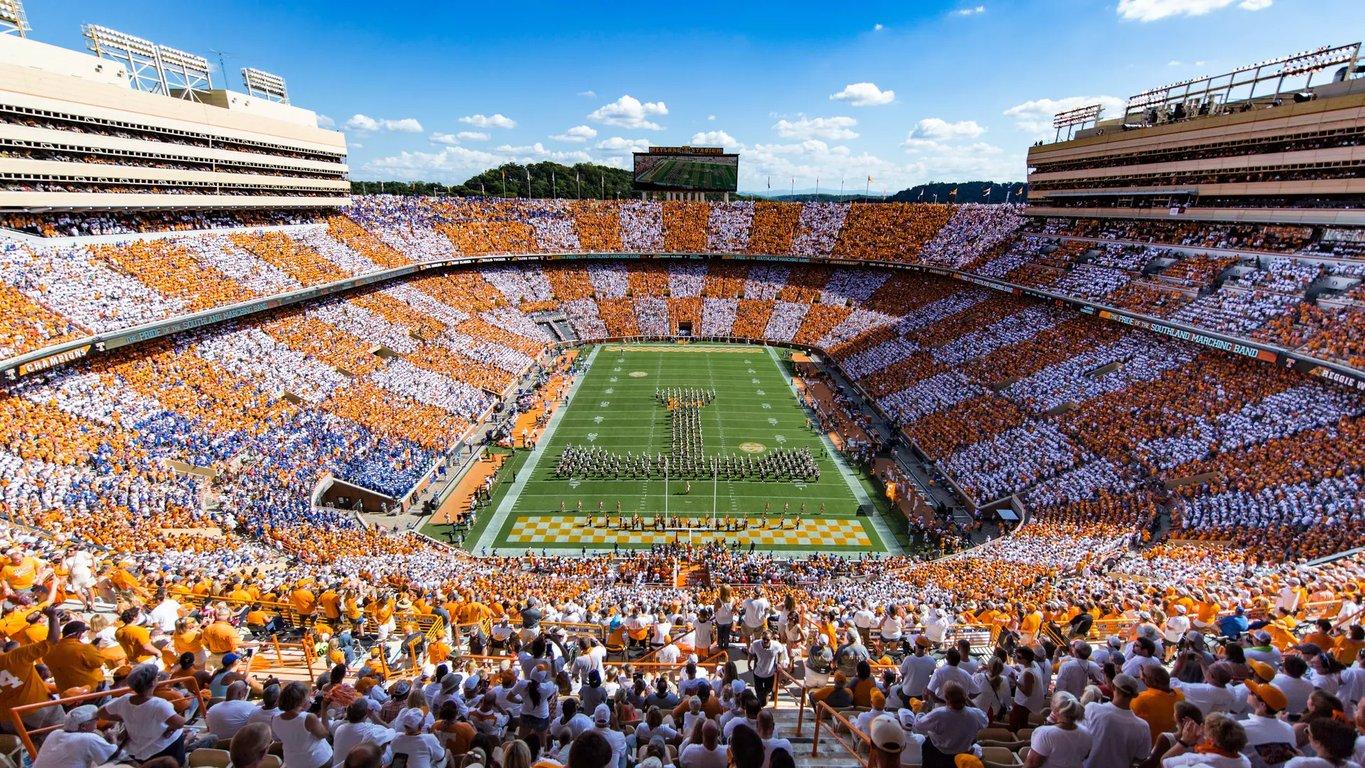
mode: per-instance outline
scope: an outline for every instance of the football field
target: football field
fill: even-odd
[[[852,471],[843,465],[824,437],[808,425],[807,414],[790,383],[784,352],[763,346],[641,343],[603,345],[584,351],[588,366],[501,500],[485,513],[493,516],[475,545],[506,551],[533,549],[598,549],[646,547],[656,543],[726,541],[766,551],[885,551],[882,539],[867,516],[857,516],[860,502],[869,502]],[[691,458],[692,473],[678,468],[680,451],[684,460]],[[593,456],[591,461],[565,461],[564,454]],[[666,483],[661,470],[667,462],[671,469]]]

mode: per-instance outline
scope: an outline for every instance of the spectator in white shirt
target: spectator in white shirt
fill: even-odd
[[[1230,685],[1232,678],[1231,670],[1225,662],[1219,662],[1205,668],[1205,683],[1185,683],[1178,680],[1172,680],[1172,686],[1184,694],[1185,700],[1198,707],[1205,716],[1218,712],[1226,713],[1239,711],[1241,707],[1238,695]]]
[[[91,768],[105,763],[117,750],[117,746],[97,730],[97,706],[83,705],[67,713],[63,728],[48,735],[33,763],[31,768]]]
[[[961,652],[956,648],[950,648],[945,655],[945,664],[934,671],[927,686],[927,691],[941,700],[944,686],[950,682],[955,682],[962,686],[969,696],[975,696],[980,692],[972,676],[966,671],[961,668]]]
[[[372,712],[364,699],[360,698],[350,703],[346,709],[344,722],[334,724],[332,729],[333,737],[333,767],[341,766],[352,749],[361,744],[372,744],[383,751],[386,763],[391,757],[389,746],[397,735],[395,731],[376,722],[378,717]]]
[[[758,637],[750,644],[749,653],[755,692],[760,702],[764,702],[772,693],[776,671],[779,665],[786,666],[788,662],[786,647],[771,637],[771,633],[765,629],[758,633]]]
[[[1084,720],[1093,737],[1093,748],[1083,768],[1128,768],[1136,760],[1144,760],[1150,755],[1152,746],[1151,732],[1148,724],[1131,711],[1131,701],[1140,693],[1138,680],[1122,673],[1112,679],[1113,697],[1110,703],[1093,702],[1085,706]]]
[[[707,721],[702,725],[701,742],[687,745],[680,754],[679,763],[687,768],[725,768],[728,764],[728,753],[726,747],[720,744],[720,728],[714,721]]]
[[[1271,680],[1271,684],[1282,690],[1288,701],[1286,712],[1291,716],[1302,715],[1307,706],[1309,696],[1314,690],[1313,683],[1304,677],[1308,668],[1302,657],[1295,655],[1284,657],[1282,664],[1282,670]]]
[[[209,732],[221,740],[230,740],[238,730],[249,722],[252,716],[259,710],[259,706],[246,701],[250,689],[245,681],[238,680],[228,686],[223,701],[211,707],[206,714],[206,720]]]
[[[1101,667],[1091,660],[1092,647],[1084,641],[1076,641],[1072,647],[1072,656],[1062,663],[1054,680],[1055,691],[1065,691],[1078,698],[1082,695],[1086,686],[1092,682],[1099,682],[1102,671]]]
[[[966,691],[957,683],[949,683],[944,690],[945,706],[936,708],[916,720],[914,728],[917,733],[923,734],[926,738],[922,746],[923,764],[927,768],[952,765],[955,756],[971,751],[975,744],[977,735],[989,722],[984,712],[968,705]]]
[[[1030,753],[1024,768],[1080,768],[1090,753],[1093,745],[1093,737],[1089,730],[1081,726],[1080,722],[1084,717],[1084,709],[1078,700],[1068,692],[1055,693],[1051,701],[1050,723],[1034,730],[1030,740]]]

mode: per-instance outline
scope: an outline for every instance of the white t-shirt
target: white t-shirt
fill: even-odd
[[[174,707],[166,700],[153,696],[140,705],[131,704],[132,694],[126,694],[105,705],[105,710],[123,719],[129,738],[127,749],[128,753],[139,760],[146,760],[165,749],[178,739],[184,729],[178,729],[165,736],[166,720],[175,715]]]
[[[689,744],[680,755],[679,763],[688,768],[726,768],[728,764],[728,751],[725,745],[718,744],[714,750],[707,750],[702,744]]]
[[[764,748],[764,767],[768,766],[771,760],[771,756],[776,750],[781,749],[785,750],[790,756],[795,757],[795,752],[789,740],[782,738],[771,738],[762,740]]]
[[[386,748],[383,757],[386,764],[391,756],[387,748],[397,735],[395,731],[368,721],[357,723],[343,722],[333,727],[333,767],[341,766],[353,748],[367,743]]]
[[[1081,768],[1092,748],[1093,738],[1089,730],[1083,727],[1067,730],[1057,726],[1041,726],[1033,732],[1030,742],[1030,750],[1047,758],[1046,765],[1050,768]]]
[[[433,734],[425,733],[414,735],[404,733],[398,735],[393,739],[390,748],[395,758],[402,753],[408,756],[407,768],[431,768],[441,762],[445,755],[445,747]]]
[[[1349,760],[1340,766],[1320,757],[1294,757],[1285,764],[1285,768],[1360,768],[1359,764],[1355,761]]]
[[[220,739],[231,739],[239,729],[250,722],[250,718],[259,710],[259,706],[245,700],[232,700],[220,702],[209,709],[206,715],[207,729]]]
[[[743,620],[746,627],[753,629],[765,625],[770,611],[770,602],[765,598],[759,597],[745,600],[743,604]]]
[[[1216,754],[1185,753],[1180,755],[1164,759],[1162,763],[1163,768],[1180,768],[1184,766],[1210,766],[1214,768],[1250,768],[1250,761],[1246,756],[1240,755],[1235,758],[1231,758]]]
[[[32,768],[90,768],[104,763],[117,751],[117,745],[106,741],[100,733],[74,732],[59,730],[50,733],[44,742],[36,759],[32,764]]]
[[[1085,768],[1128,768],[1134,760],[1146,759],[1151,753],[1152,744],[1150,726],[1130,710],[1121,709],[1111,703],[1093,702],[1085,706],[1084,726],[1092,733],[1093,743],[1090,755],[1085,762]]]

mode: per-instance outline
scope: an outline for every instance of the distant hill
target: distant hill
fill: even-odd
[[[540,198],[568,198],[607,199],[632,197],[632,173],[627,170],[589,163],[567,166],[550,161],[525,165],[510,163],[484,171],[457,185],[446,185],[434,182],[370,181],[352,181],[352,193],[357,194],[381,193],[406,195],[528,197],[528,170],[530,182],[529,196]]]
[[[988,181],[972,181],[970,182],[935,182],[919,185],[896,193],[887,199],[891,201],[904,202],[1005,203],[1008,197],[1008,202],[1025,202],[1028,185],[1018,182],[1000,184]]]

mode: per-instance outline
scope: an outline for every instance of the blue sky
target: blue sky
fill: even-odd
[[[79,26],[92,21],[208,57],[215,65],[222,49],[230,73],[250,65],[285,76],[294,104],[314,110],[348,134],[353,178],[458,181],[502,161],[596,161],[626,167],[630,151],[649,144],[720,143],[741,153],[741,190],[812,189],[862,188],[870,174],[874,191],[895,190],[928,180],[1021,180],[1028,144],[1047,136],[1052,112],[1102,99],[1113,110],[1129,95],[1154,86],[1323,45],[1356,42],[1365,32],[1365,4],[1357,0],[974,0],[947,2],[556,3],[316,2],[223,1],[91,3],[87,0],[30,0],[26,5],[36,40],[82,48]]]

